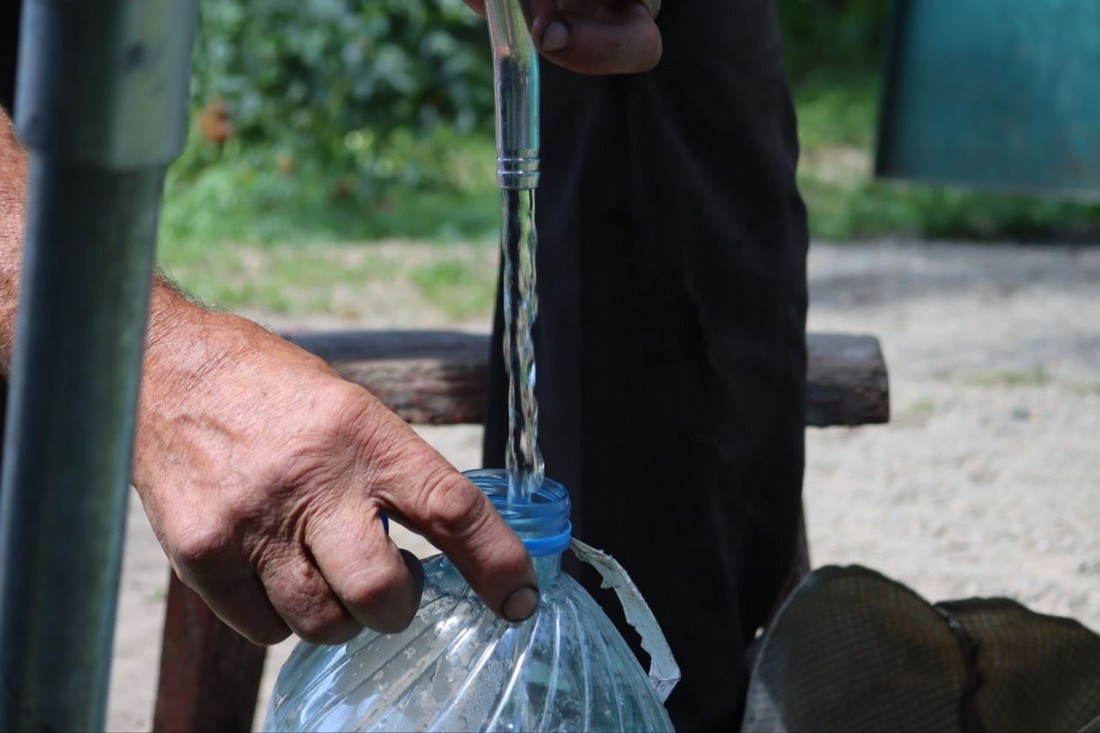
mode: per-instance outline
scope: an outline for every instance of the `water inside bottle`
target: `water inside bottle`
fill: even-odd
[[[506,448],[505,465],[508,477],[508,501],[521,503],[529,500],[544,479],[545,467],[538,445],[538,412],[534,392],[536,377],[532,327],[537,316],[536,273],[535,259],[537,240],[534,190],[526,189],[517,190],[503,189],[502,194],[502,219],[501,242],[503,257],[504,356],[509,385],[509,434]]]

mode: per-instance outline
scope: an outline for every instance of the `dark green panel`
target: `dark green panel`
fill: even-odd
[[[991,187],[1074,194],[1100,193],[1100,0],[895,0],[889,29],[877,163],[879,175]]]

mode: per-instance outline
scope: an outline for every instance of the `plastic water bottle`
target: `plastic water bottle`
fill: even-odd
[[[500,619],[475,595],[452,564],[441,555],[425,560],[425,587],[421,605],[411,625],[402,634],[384,635],[367,630],[346,643],[328,646],[299,643],[279,674],[263,728],[273,731],[464,731],[471,730],[544,731],[669,731],[673,729],[660,695],[619,633],[593,599],[574,579],[560,571],[561,553],[570,545],[569,498],[563,486],[546,479],[526,504],[507,503],[507,478],[502,471],[477,471],[466,474],[488,495],[532,555],[540,581],[541,601],[537,615],[517,625]]]

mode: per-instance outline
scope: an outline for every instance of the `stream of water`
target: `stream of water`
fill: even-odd
[[[526,502],[543,480],[545,467],[538,445],[538,412],[534,392],[536,377],[532,327],[537,316],[536,277],[535,258],[537,239],[534,217],[535,198],[533,190],[502,190],[502,205],[503,211],[501,237],[504,267],[503,278],[503,301],[505,336],[503,348],[509,383],[509,436],[506,448],[505,464],[509,483],[508,502]]]

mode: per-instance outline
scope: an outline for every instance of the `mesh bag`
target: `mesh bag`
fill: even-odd
[[[748,731],[1067,731],[1100,730],[1100,637],[1074,620],[1037,614],[1008,599],[973,599],[932,605],[905,586],[863,567],[824,567],[813,572],[790,596],[756,647],[743,730]]]

